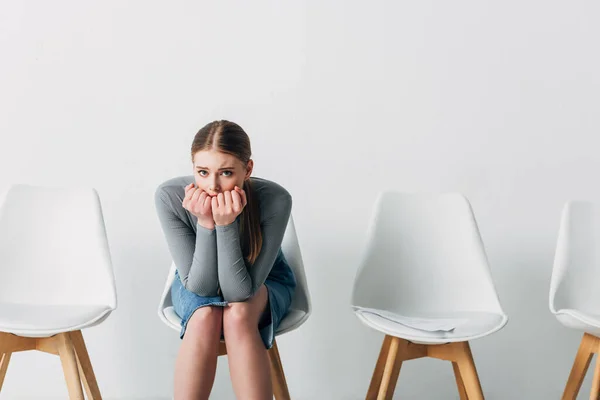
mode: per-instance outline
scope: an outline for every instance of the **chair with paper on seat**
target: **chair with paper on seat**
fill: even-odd
[[[311,313],[311,301],[306,279],[302,257],[292,216],[290,216],[281,246],[283,253],[295,276],[297,284],[289,311],[280,323],[276,336],[295,330],[307,320]],[[158,309],[159,318],[168,326],[178,331],[181,329],[181,319],[175,312],[171,299],[170,292],[175,276],[176,266],[172,264],[163,290]],[[289,400],[290,396],[278,349],[276,340],[274,340],[272,348],[268,350],[273,388],[273,392],[276,400]],[[227,355],[226,342],[220,341],[219,355]]]
[[[14,184],[0,200],[0,390],[13,352],[37,350],[59,355],[67,385],[70,399],[83,399],[82,380],[89,399],[101,399],[100,393],[81,331],[104,321],[117,305],[115,283],[99,196],[93,188],[48,188]]]
[[[549,295],[549,309],[563,326],[583,332],[583,336],[562,397],[563,400],[575,399],[580,389],[593,355],[600,354],[600,291],[597,286],[600,281],[600,255],[599,208],[597,204],[581,201],[569,201],[563,208],[556,249]],[[597,358],[590,399],[600,398],[600,355]]]
[[[484,399],[468,341],[486,336],[501,329],[507,323],[507,317],[500,306],[475,218],[468,200],[460,194],[407,194],[388,191],[380,194],[376,203],[374,215],[369,227],[367,244],[355,279],[352,296],[352,307],[358,319],[367,326],[386,334],[367,393],[366,399],[391,399],[393,395],[403,361],[424,357],[431,357],[451,361],[461,399]]]

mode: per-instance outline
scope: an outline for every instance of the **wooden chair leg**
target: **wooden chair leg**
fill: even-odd
[[[452,362],[454,374],[460,398],[460,400],[468,400],[468,398],[460,372],[457,362]]]
[[[458,389],[461,400],[483,400],[484,398],[469,343],[463,342],[440,344],[418,344],[396,337],[386,335],[379,356],[370,384],[366,400],[391,400],[397,383],[401,366],[404,361],[426,357],[430,357],[452,362],[453,368]]]
[[[70,399],[73,400],[84,400],[78,368],[78,364],[73,345],[69,333],[62,333],[55,336],[56,345],[61,361]]]
[[[581,342],[563,394],[562,400],[572,400],[576,399],[584,379],[593,355],[593,349],[598,347],[599,342],[600,344],[600,339],[592,335],[585,333]]]
[[[384,338],[377,361],[371,380],[366,397],[366,400],[376,400],[379,392],[383,376],[384,371],[392,337],[387,334]]]
[[[6,352],[4,353],[0,353],[0,391],[1,391],[8,366],[9,362],[10,362],[11,354],[10,352]]]
[[[86,392],[88,400],[100,400],[102,399],[95,375],[93,369],[85,343],[81,330],[69,332],[70,339],[72,341],[78,365],[78,370]]]
[[[274,340],[272,348],[268,352],[270,362],[272,383],[274,396],[276,400],[290,400],[290,395],[285,376],[276,341]]]
[[[600,398],[600,355],[599,353],[596,357],[596,364],[595,368],[590,397],[590,400],[599,400]]]
[[[225,342],[221,341],[219,344],[218,355],[219,356],[227,355],[227,350]]]
[[[388,354],[386,361],[380,388],[377,399],[380,400],[391,400],[395,389],[402,363],[402,358],[397,356],[400,352],[401,339],[397,337],[392,337],[390,342]],[[403,340],[403,344],[405,344]]]
[[[467,342],[461,342],[456,344],[460,350],[456,352],[457,359],[456,362],[464,387],[468,400],[483,400],[484,398],[481,386],[472,355],[469,343]]]

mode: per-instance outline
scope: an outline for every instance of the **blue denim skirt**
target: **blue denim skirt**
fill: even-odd
[[[273,266],[265,282],[268,292],[268,302],[266,310],[259,323],[258,329],[263,342],[267,350],[272,347],[276,332],[281,321],[289,311],[296,286],[296,279],[283,253],[280,248]],[[229,304],[221,295],[212,297],[200,296],[186,289],[182,284],[177,271],[171,290],[171,297],[175,312],[181,319],[180,339],[184,337],[188,321],[197,309],[207,306],[218,306],[223,307]]]

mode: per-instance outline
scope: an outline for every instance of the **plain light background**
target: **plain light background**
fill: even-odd
[[[0,1],[0,189],[14,182],[48,185],[86,185],[96,187],[101,197],[118,286],[118,309],[103,325],[83,331],[104,398],[109,399],[170,399],[174,361],[180,342],[176,332],[161,324],[155,311],[171,260],[153,208],[154,187],[168,178],[191,173],[189,147],[196,130],[211,120],[223,118],[239,122],[251,136],[257,175],[278,182],[294,195],[293,209],[314,307],[314,314],[300,329],[277,339],[293,399],[364,399],[383,336],[360,324],[349,309],[350,292],[377,191],[386,189],[435,192],[460,191],[470,199],[476,214],[502,304],[510,320],[502,331],[471,344],[486,399],[559,399],[582,335],[562,327],[548,311],[548,291],[561,208],[568,198],[600,200],[600,187],[597,183],[600,107],[599,3],[592,1],[438,1],[174,2],[112,0],[101,2],[55,1]],[[34,352],[13,355],[1,397],[9,399],[66,398],[66,389],[58,357]],[[425,358],[403,364],[396,392],[398,398],[431,399],[458,398],[450,363]],[[233,399],[226,359],[220,359],[213,395],[214,399]],[[588,398],[591,370],[580,394]]]

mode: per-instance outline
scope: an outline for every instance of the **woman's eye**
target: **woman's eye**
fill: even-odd
[[[206,176],[208,172],[205,170],[199,170],[198,172],[200,176]]]
[[[224,176],[228,177],[232,175],[232,172],[230,171],[223,171]]]

